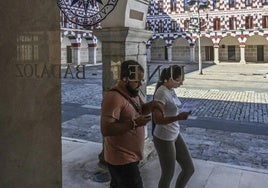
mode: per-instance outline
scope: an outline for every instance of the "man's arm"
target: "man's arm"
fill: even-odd
[[[149,117],[147,116],[142,115],[132,120],[131,119],[123,122],[118,122],[118,120],[114,119],[115,118],[105,116],[101,118],[101,131],[104,137],[107,136],[114,136],[118,135],[123,134],[131,130],[135,129],[139,127],[145,126],[151,119],[150,115]]]
[[[130,120],[122,122],[117,122],[119,121],[111,117],[103,116],[105,117],[101,117],[101,130],[102,134],[104,137],[109,136],[114,136],[126,133],[126,132],[131,130],[134,126],[135,127],[134,121]]]

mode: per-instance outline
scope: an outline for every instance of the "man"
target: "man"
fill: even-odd
[[[111,188],[142,188],[143,185],[138,166],[139,162],[143,157],[145,131],[144,127],[151,119],[149,114],[155,109],[159,109],[162,113],[163,111],[162,107],[156,102],[143,103],[138,94],[140,86],[141,86],[144,79],[144,70],[138,62],[129,59],[121,64],[120,80],[119,81],[114,88],[107,92],[102,101],[101,124],[101,129],[104,139],[104,158],[107,163],[111,178],[111,182],[110,184]]]

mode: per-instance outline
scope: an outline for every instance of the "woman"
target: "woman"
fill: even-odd
[[[174,65],[164,69],[161,73],[160,78],[157,84],[154,96],[154,100],[164,107],[165,116],[159,111],[153,111],[153,119],[154,123],[153,130],[154,144],[158,154],[161,168],[161,177],[159,181],[158,188],[169,188],[172,179],[174,174],[175,166],[175,161],[177,161],[181,167],[181,171],[177,178],[176,184],[175,188],[181,188],[185,187],[188,181],[194,172],[194,167],[193,162],[191,156],[183,139],[180,133],[180,129],[179,120],[186,120],[191,112],[183,112],[179,113],[179,109],[181,105],[181,102],[176,95],[174,89],[182,85],[184,80],[184,71],[183,67]]]

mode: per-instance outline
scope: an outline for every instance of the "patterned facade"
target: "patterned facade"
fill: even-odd
[[[93,36],[92,29],[96,29],[100,28],[100,23],[92,27],[85,27],[75,24],[76,20],[69,21],[64,14],[60,11],[60,15],[61,21],[60,19],[61,35],[61,63],[64,64],[70,63],[79,65],[82,64],[94,64],[101,63],[101,42],[97,40],[96,36]],[[78,4],[73,6],[73,12],[83,11],[83,8]],[[93,12],[96,12],[98,10],[92,9]]]
[[[198,54],[197,42],[199,39],[198,27],[192,27],[197,25],[199,17],[201,30],[200,35],[201,51],[202,61],[213,61],[217,63],[222,62],[239,62],[243,63],[250,62],[268,62],[268,0],[209,0],[210,4],[207,9],[198,9],[198,0],[194,5],[190,6],[186,3],[186,0],[152,0],[148,11],[146,29],[154,31],[154,36],[147,42],[148,51],[150,55],[149,60],[153,61],[157,60],[180,61],[196,61]]]
[[[208,61],[217,63],[224,62],[238,62],[242,63],[257,62],[261,62],[268,63],[268,0],[210,0],[210,6],[206,9],[198,9],[197,3],[191,6],[187,5],[186,0],[151,0],[148,11],[146,29],[154,32],[153,36],[147,41],[147,51],[148,61],[174,61],[193,62],[198,60],[198,44],[199,36],[198,29],[194,26],[198,26],[198,12],[201,26],[200,38],[202,61]],[[92,27],[85,28],[68,21],[62,13],[61,15],[62,64],[70,63],[79,64],[95,64],[101,61],[101,43],[92,33]],[[98,24],[95,28],[101,27]]]

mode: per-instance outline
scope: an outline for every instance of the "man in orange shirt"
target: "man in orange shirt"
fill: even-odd
[[[139,162],[143,157],[145,130],[144,126],[151,120],[150,113],[156,108],[163,112],[162,107],[156,102],[143,103],[138,94],[144,78],[144,70],[138,62],[131,60],[121,63],[121,68],[120,79],[114,88],[107,92],[102,101],[101,120],[101,129],[104,139],[104,158],[107,163],[111,178],[111,182],[110,184],[111,188],[142,188],[143,185],[138,166]]]

